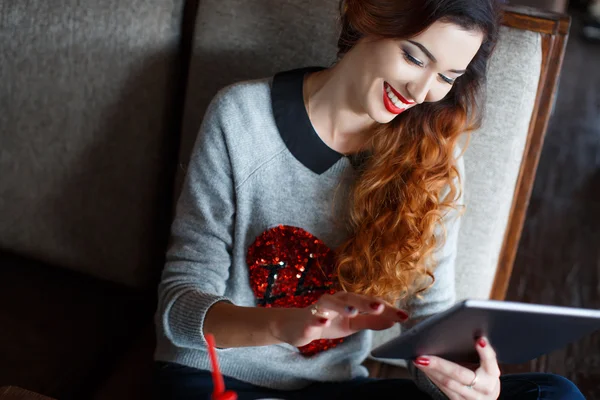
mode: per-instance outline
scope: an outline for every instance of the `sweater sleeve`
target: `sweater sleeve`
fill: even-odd
[[[207,109],[197,138],[192,153],[176,209],[175,217],[171,227],[171,235],[164,268],[158,290],[158,316],[161,320],[166,336],[176,347],[199,348],[206,345],[203,333],[203,322],[208,309],[218,301],[228,301],[224,294],[232,260],[231,256],[234,213],[234,192],[231,165],[224,136],[223,109],[224,100],[221,91],[212,101]]]
[[[460,183],[462,187],[460,195],[456,202],[457,209],[449,210],[445,216],[443,223],[446,233],[446,238],[443,246],[435,252],[436,267],[434,271],[435,282],[431,288],[424,293],[421,299],[414,299],[407,305],[411,318],[407,326],[403,326],[402,331],[406,330],[415,323],[435,314],[446,310],[454,305],[456,300],[455,281],[455,264],[461,219],[460,215],[464,204],[463,200],[464,188],[464,166],[462,156],[457,163],[457,168],[461,179]],[[446,395],[420,370],[413,365],[411,360],[407,361],[408,368],[416,383],[421,390],[427,393],[435,400],[443,400],[447,399]]]

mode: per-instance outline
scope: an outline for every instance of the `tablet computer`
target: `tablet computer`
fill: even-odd
[[[600,310],[543,305],[504,301],[467,299],[458,303],[449,309],[424,320],[394,339],[383,344],[372,351],[371,355],[376,358],[412,360],[421,355],[436,355],[455,362],[478,362],[479,358],[474,346],[476,338],[483,335],[487,337],[496,352],[499,363],[523,363],[566,346],[584,336],[600,329]]]

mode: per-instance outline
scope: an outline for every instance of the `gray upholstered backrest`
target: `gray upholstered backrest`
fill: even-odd
[[[468,208],[462,220],[456,264],[457,268],[456,290],[458,299],[471,298],[489,298],[504,238],[528,133],[541,72],[542,56],[541,34],[504,27],[501,31],[501,38],[490,62],[487,89],[486,113],[482,128],[472,134],[472,139],[465,153],[465,202]]]
[[[173,129],[175,99],[177,84],[177,68],[183,0],[51,0],[37,1],[3,0],[0,4],[0,75],[2,79],[0,90],[0,247],[100,277],[136,286],[147,285],[151,272],[149,265],[159,263],[162,250],[154,247],[166,228],[158,225],[161,213],[168,224],[169,212],[162,201],[171,189],[166,167],[170,139],[179,135]]]
[[[337,44],[337,33],[336,17],[338,13],[338,0],[306,0],[302,1],[282,0],[237,1],[233,0],[202,0],[199,7],[185,109],[180,160],[185,164],[189,158],[190,152],[206,107],[218,89],[228,84],[242,80],[268,76],[280,71],[308,65],[329,66],[336,60]]]
[[[465,155],[465,196],[467,210],[463,218],[457,260],[457,298],[489,296],[507,223],[534,103],[541,68],[541,42],[538,34],[503,27],[502,37],[490,66],[486,119],[482,128],[473,134],[471,143]],[[278,71],[309,65],[329,65],[335,60],[338,25],[338,0],[312,0],[301,2],[286,0],[239,1],[235,0],[203,0],[197,18],[193,58],[185,111],[183,144],[180,155],[181,164],[185,165],[206,106],[218,89],[225,85],[239,80],[268,76]]]

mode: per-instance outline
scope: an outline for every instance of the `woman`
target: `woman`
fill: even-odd
[[[485,399],[508,398],[583,398],[571,382],[553,375],[501,376],[491,343],[481,337],[474,344],[482,359],[476,371],[436,357],[421,356],[411,365],[415,380],[371,380],[362,364],[371,349],[372,330],[386,329],[397,323],[411,324],[450,307],[454,301],[454,259],[461,204],[459,138],[478,126],[476,102],[490,54],[497,36],[498,10],[493,0],[348,0],[341,3],[342,24],[338,62],[330,68],[309,68],[287,71],[270,78],[235,84],[220,91],[208,107],[191,159],[172,230],[172,241],[160,286],[157,319],[157,391],[163,399],[207,399],[213,389],[204,333],[214,334],[226,385],[243,399],[356,398],[391,396],[410,399]]]

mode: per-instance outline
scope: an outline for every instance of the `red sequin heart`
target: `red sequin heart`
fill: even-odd
[[[289,226],[280,225],[262,233],[249,248],[247,256],[247,263],[249,268],[251,285],[259,306],[266,307],[306,307],[312,305],[325,293],[335,294],[334,259],[334,254],[323,242],[308,232],[300,228]],[[310,356],[338,345],[344,339],[319,339],[299,348],[302,355]]]

